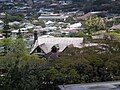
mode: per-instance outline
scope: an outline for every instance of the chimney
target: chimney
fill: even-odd
[[[37,31],[34,31],[34,44],[37,39],[39,37],[37,35]]]

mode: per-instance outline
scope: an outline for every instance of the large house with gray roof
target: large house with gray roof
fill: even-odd
[[[31,53],[35,53],[45,55],[51,52],[56,53],[64,51],[67,47],[71,46],[79,48],[82,48],[83,38],[78,38],[64,37],[60,37],[46,36],[41,36],[40,38],[39,36],[37,40],[36,40],[34,45],[30,53],[33,54]],[[55,50],[55,52],[52,50],[56,48],[58,50]]]

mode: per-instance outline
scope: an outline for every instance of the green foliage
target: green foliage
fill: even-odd
[[[43,84],[42,80],[43,78],[43,74],[44,74],[41,69],[45,68],[46,64],[45,66],[46,63],[44,59],[40,59],[38,56],[33,54],[34,55],[29,55],[28,51],[27,53],[25,42],[20,38],[17,39],[11,43],[11,46],[9,43],[10,50],[11,51],[7,52],[5,56],[1,56],[0,59],[0,64],[1,62],[0,66],[0,75],[4,75],[2,76],[0,76],[0,88],[4,90],[8,90],[7,89],[11,90],[15,89],[19,90],[24,89],[34,90],[35,89],[42,88],[41,84],[42,85]],[[1,71],[1,70],[5,70],[3,71]]]
[[[9,22],[18,21],[22,21],[24,19],[24,15],[22,14],[18,14],[14,15],[14,16],[9,14],[8,17]]]
[[[17,29],[21,28],[20,27],[19,25],[13,24],[15,25],[11,25],[10,28]]]
[[[103,19],[99,17],[95,17],[97,16],[93,17],[92,17],[85,22],[85,27],[87,31],[88,34],[91,34],[96,31],[104,30],[105,28],[105,23]]]
[[[15,3],[14,5],[18,7],[22,7],[24,5],[21,3]]]
[[[10,37],[11,30],[10,32],[9,30],[10,28],[8,24],[9,22],[8,14],[5,12],[5,16],[4,20],[3,31],[2,31],[5,37],[6,38]]]
[[[83,31],[79,31],[78,34],[77,32],[75,36],[78,37],[84,37],[85,35],[85,33]]]
[[[0,40],[0,47],[4,47],[4,51],[0,53],[5,53],[9,52],[12,44],[13,43],[11,38],[6,38],[2,40]]]
[[[10,46],[12,43],[12,39],[10,38],[6,38],[2,40],[0,40],[0,46],[7,45],[5,46]]]
[[[3,74],[5,75],[4,77],[0,77],[2,81],[1,86],[2,87],[4,88],[1,88],[5,90],[7,89],[11,90],[16,89],[18,90],[25,89],[33,90],[36,89],[38,90],[38,86],[39,88],[42,84],[42,81],[40,84],[40,80],[41,82],[43,71],[42,74],[40,69],[40,71],[36,68],[36,64],[28,63],[24,62],[24,63],[23,65],[23,61],[12,61],[11,65],[10,63],[6,64],[7,66],[4,68],[7,69],[7,73]],[[42,63],[40,59],[39,58],[38,62],[40,61],[39,67],[41,67],[43,63]],[[38,81],[39,79],[39,83]]]
[[[116,18],[114,22],[116,23],[114,24],[120,24],[120,18]]]
[[[111,28],[113,25],[114,21],[107,21],[106,23],[106,27]]]
[[[74,24],[75,22],[74,18],[73,17],[69,17],[64,21],[67,23]]]
[[[111,39],[115,40],[120,41],[120,33],[112,32],[108,33],[108,35],[109,35]]]
[[[27,32],[32,33],[34,32],[33,29],[28,29],[30,30]]]
[[[39,25],[44,28],[45,26],[45,22],[43,20],[39,20],[39,21],[33,23],[33,24],[38,25]]]
[[[9,28],[9,24],[8,26],[9,20],[9,18],[7,13],[5,13],[4,24],[3,28],[4,26],[4,30],[8,30]]]
[[[18,57],[21,57],[25,55],[26,51],[26,45],[22,38],[19,38],[17,39],[13,42],[11,47],[10,48],[10,53],[9,51],[10,54],[13,53]]]

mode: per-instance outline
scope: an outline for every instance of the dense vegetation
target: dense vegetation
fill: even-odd
[[[36,90],[54,90],[57,85],[62,84],[82,83],[91,82],[105,81],[120,80],[120,60],[119,62],[120,55],[119,57],[120,51],[120,44],[119,40],[120,38],[118,33],[110,33],[106,36],[110,36],[109,37],[99,41],[99,45],[96,46],[86,47],[80,49],[72,47],[67,48],[64,52],[61,53],[59,58],[55,60],[50,59],[40,58],[34,54],[30,56],[28,51],[25,47],[25,45],[24,41],[20,38],[16,39],[15,43],[12,41],[8,41],[12,43],[10,44],[9,42],[9,48],[7,52],[4,56],[0,56],[0,69],[1,67],[0,75],[1,73],[0,80],[0,89],[11,90],[15,89],[19,90],[23,89]]]

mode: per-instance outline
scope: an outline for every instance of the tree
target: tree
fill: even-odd
[[[82,31],[80,31],[76,33],[75,36],[76,37],[84,37],[85,35],[86,34]]]
[[[42,88],[43,80],[43,78],[44,72],[40,69],[44,68],[45,64],[45,60],[44,59],[40,59],[37,55],[30,55],[28,51],[25,49],[27,49],[25,43],[22,39],[23,38],[19,38],[14,41],[13,42],[10,48],[10,51],[4,56],[2,57],[4,58],[0,58],[0,63],[1,61],[0,68],[0,88],[3,89],[11,89],[9,90],[15,89],[19,90],[24,89],[38,89]],[[3,70],[5,71],[7,72],[3,72]],[[2,67],[2,71],[1,69]]]
[[[27,51],[26,47],[26,43],[25,42],[22,38],[19,38],[14,41],[12,46],[11,47],[11,52],[9,53],[14,53],[17,57],[21,57],[25,55]]]
[[[22,60],[20,61],[20,60],[11,60],[12,62],[10,63],[10,62],[8,62],[10,59],[5,61],[4,65],[6,65],[6,66],[3,66],[3,68],[8,71],[2,75],[4,75],[3,77],[0,76],[0,79],[1,81],[0,82],[1,84],[0,84],[0,88],[2,88],[3,90],[5,90],[5,89],[10,89],[10,90],[17,89],[17,90],[21,90],[21,89],[29,89],[30,90],[30,89],[40,89],[40,88],[45,89],[42,87],[43,81],[44,79],[43,78],[45,77],[43,76],[44,75],[44,72],[41,71],[39,68],[41,68],[42,65],[44,64],[43,61],[39,59],[39,60],[35,60],[35,58],[31,57],[32,59],[30,60],[30,58],[29,58],[29,61],[26,62],[26,61]],[[34,63],[34,62],[37,62],[37,63]],[[31,60],[34,59],[34,60]],[[31,61],[33,61],[31,62]],[[40,63],[38,64],[38,63]],[[38,68],[38,67],[40,67]],[[34,60],[35,60],[35,61]]]
[[[0,47],[4,47],[4,51],[1,53],[5,54],[9,52],[10,50],[10,48],[12,44],[13,43],[11,38],[6,38],[0,41]]]
[[[120,18],[116,18],[114,21],[115,24],[120,24]]]
[[[3,28],[4,26],[3,31],[5,38],[11,37],[10,36],[11,31],[9,31],[9,27],[8,22],[9,24],[8,14],[5,12],[4,24]]]
[[[8,20],[11,22],[18,21],[18,22],[23,20],[24,19],[24,15],[22,14],[16,14],[13,16],[9,14],[8,15]]]
[[[8,26],[9,20],[8,19],[8,15],[5,11],[5,15],[3,28],[3,34],[5,37],[7,41],[8,36],[9,38],[11,34],[11,31],[9,29],[9,24]],[[9,48],[7,47],[9,46],[4,43],[6,45],[2,45],[4,46],[4,53],[8,53],[7,52]]]
[[[71,17],[69,17],[64,21],[67,23],[74,24],[75,22],[74,18],[70,16]]]
[[[45,26],[45,22],[42,20],[38,20],[40,21],[36,22],[36,25],[39,25],[44,28]]]
[[[95,17],[90,17],[90,19],[88,19],[85,23],[85,27],[88,34],[91,34],[96,31],[104,30],[105,28],[105,22],[102,18],[94,16]]]

